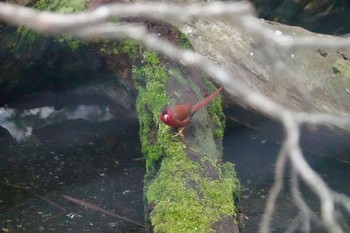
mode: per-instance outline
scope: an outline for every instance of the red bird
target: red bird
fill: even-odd
[[[184,127],[190,123],[192,117],[196,112],[213,99],[217,96],[222,89],[222,86],[209,96],[200,102],[194,105],[192,104],[176,104],[172,106],[164,106],[161,111],[160,114],[160,118],[162,122],[172,127],[173,128],[181,128],[179,132],[176,136],[180,134],[181,135],[182,135],[182,131]]]

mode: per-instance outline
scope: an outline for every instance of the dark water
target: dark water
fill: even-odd
[[[103,104],[67,106],[55,109],[47,102],[45,106],[18,110],[10,107],[2,108],[0,116],[0,124],[9,130],[0,130],[0,226],[1,232],[142,232],[138,226],[92,208],[86,208],[86,202],[118,215],[143,224],[144,220],[143,209],[143,179],[145,172],[138,135],[138,123],[136,119],[118,118],[102,110],[106,108]],[[63,195],[75,198],[82,202],[75,203],[65,199]]]
[[[272,186],[274,179],[274,172],[277,155],[282,143],[283,133],[274,125],[267,125],[258,130],[253,130],[242,126],[238,126],[225,134],[224,143],[224,159],[232,162],[236,164],[236,170],[242,186],[241,200],[239,204],[245,214],[250,218],[250,222],[243,232],[257,232],[265,206],[270,187]],[[345,157],[350,158],[350,144],[346,139],[342,140],[333,136],[325,129],[321,129],[317,131],[308,131],[303,129],[302,146],[307,160],[314,170],[316,170],[332,189],[338,192],[348,195],[350,194],[350,163],[338,160],[332,157],[336,151],[341,151]],[[277,233],[284,232],[292,222],[296,220],[297,215],[299,212],[295,206],[290,191],[289,173],[287,168],[283,189],[276,204],[276,210],[273,217],[271,231]],[[317,197],[308,189],[302,185],[302,194],[309,206],[317,213],[319,213],[319,202]],[[324,232],[319,224],[314,223],[312,232]],[[349,226],[350,214],[343,216]],[[302,232],[300,228],[295,232]]]
[[[145,172],[138,136],[138,119],[125,117],[116,117],[108,111],[108,104],[102,100],[93,104],[68,101],[70,106],[53,107],[46,101],[41,107],[36,98],[35,105],[27,103],[0,108],[0,124],[2,128],[0,134],[0,225],[3,232],[142,232],[141,228],[130,222],[121,220],[94,208],[87,208],[86,203],[93,205],[142,224],[144,220],[143,207],[143,179]],[[274,172],[276,157],[283,139],[283,132],[274,124],[262,126],[258,131],[238,125],[227,129],[224,140],[224,159],[236,164],[237,173],[242,185],[242,192],[239,206],[251,221],[242,232],[257,232],[269,190],[274,180]],[[308,161],[311,165],[334,190],[346,194],[350,194],[350,164],[336,159],[331,156],[350,158],[350,144],[346,139],[342,140],[334,136],[324,128],[318,131],[310,131],[304,130],[302,144]],[[289,187],[288,173],[286,173],[285,186],[278,201],[272,224],[272,232],[283,232],[295,219],[299,210],[294,206]],[[319,203],[311,191],[304,187],[302,192],[311,208],[317,212]],[[79,203],[72,202],[64,198],[63,195],[79,199]],[[316,225],[313,232],[323,232]]]

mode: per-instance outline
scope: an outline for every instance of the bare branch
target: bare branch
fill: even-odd
[[[275,172],[275,180],[274,184],[270,190],[270,192],[268,198],[267,203],[262,220],[261,226],[259,230],[260,233],[265,233],[269,232],[272,216],[275,208],[275,204],[278,196],[282,188],[283,184],[283,177],[285,170],[287,159],[288,151],[288,147],[286,143],[284,143],[279,153],[276,165]]]
[[[284,124],[286,128],[287,136],[288,134],[286,141],[288,145],[289,149],[289,158],[292,163],[295,170],[320,199],[321,201],[321,217],[325,224],[329,232],[339,233],[343,232],[341,228],[337,222],[335,218],[334,201],[332,197],[331,192],[327,185],[323,180],[308,164],[303,156],[301,149],[299,145],[299,141],[300,133],[298,127],[298,123],[292,115],[286,114],[286,117],[284,119]]]
[[[284,125],[287,136],[278,157],[275,173],[275,182],[269,195],[260,230],[261,233],[269,232],[269,228],[278,195],[282,187],[284,172],[288,159],[292,165],[293,170],[291,176],[292,186],[291,190],[295,203],[302,213],[305,231],[310,230],[310,220],[318,219],[305,202],[299,192],[298,178],[303,179],[308,187],[319,197],[321,204],[321,219],[329,232],[340,233],[344,232],[336,218],[335,203],[342,205],[350,213],[350,198],[345,195],[336,193],[329,188],[325,182],[306,162],[299,144],[300,136],[300,128],[301,124],[314,125],[324,125],[335,126],[350,130],[350,116],[339,116],[330,114],[297,112],[273,101],[266,96],[252,90],[243,83],[237,76],[226,71],[201,55],[191,51],[178,48],[156,35],[152,34],[141,24],[129,23],[112,23],[111,20],[116,17],[139,17],[167,22],[172,24],[187,23],[200,17],[221,17],[249,32],[256,39],[266,46],[265,53],[273,60],[274,68],[278,68],[279,63],[268,44],[272,43],[280,49],[288,50],[305,47],[312,48],[325,48],[334,49],[350,48],[350,38],[338,38],[324,35],[300,36],[276,35],[274,30],[269,28],[254,16],[254,9],[248,1],[241,1],[232,3],[214,2],[204,4],[180,5],[160,3],[126,4],[113,4],[100,7],[93,11],[74,14],[62,14],[36,11],[31,9],[0,2],[0,19],[10,24],[28,27],[39,32],[56,35],[64,35],[82,39],[100,38],[117,39],[127,37],[135,40],[149,48],[187,65],[196,67],[202,70],[223,86],[228,93],[240,99],[242,103],[280,122]],[[295,229],[296,225],[292,225],[290,229]]]
[[[115,17],[134,17],[141,16],[144,18],[166,21],[173,23],[176,22],[188,22],[198,16],[222,16],[234,14],[238,15],[253,12],[253,6],[247,2],[231,4],[230,5],[218,2],[214,2],[209,4],[198,4],[185,6],[181,5],[168,4],[164,3],[112,4],[106,6],[102,6],[92,11],[83,13],[71,14],[62,14],[50,12],[41,12],[28,8],[0,2],[0,19],[11,24],[24,25],[41,32],[56,34],[65,33],[75,28],[79,28],[87,26],[91,26],[105,22]]]
[[[310,224],[311,216],[314,220],[318,220],[318,218],[309,207],[302,197],[300,192],[299,189],[298,173],[297,173],[295,168],[293,166],[291,173],[291,192],[295,201],[296,204],[299,208],[303,217],[303,223],[302,221],[304,233],[309,233],[310,231]]]

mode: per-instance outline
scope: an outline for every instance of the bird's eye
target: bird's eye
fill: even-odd
[[[164,106],[161,111],[162,115],[166,115],[167,113],[168,106]]]

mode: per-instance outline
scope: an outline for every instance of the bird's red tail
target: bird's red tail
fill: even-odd
[[[209,102],[217,96],[222,89],[222,87],[220,87],[220,88],[216,90],[216,91],[206,98],[200,102],[193,106],[191,113],[194,114],[196,112]]]

